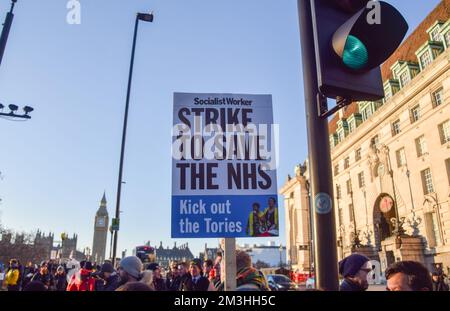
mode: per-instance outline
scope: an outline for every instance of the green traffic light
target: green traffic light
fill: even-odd
[[[343,56],[343,61],[346,66],[350,68],[355,70],[359,70],[364,69],[367,65],[369,60],[368,51],[366,47],[363,42],[354,36],[349,35],[346,42],[344,49]]]

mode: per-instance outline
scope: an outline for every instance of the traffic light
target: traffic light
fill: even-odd
[[[372,101],[384,98],[384,92],[381,74],[380,65],[392,55],[402,42],[408,30],[408,24],[400,13],[391,5],[382,1],[356,0],[312,0],[312,9],[315,47],[316,51],[319,89],[321,94],[329,98],[344,98],[346,102],[367,100]]]

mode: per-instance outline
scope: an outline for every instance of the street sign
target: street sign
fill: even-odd
[[[225,238],[275,236],[279,235],[276,175],[275,140],[278,128],[273,124],[272,100],[271,95],[207,94],[174,93],[174,106],[172,160],[172,238]]]
[[[112,221],[112,226],[111,224],[112,231],[119,231],[119,229],[120,219],[118,218],[113,218]]]

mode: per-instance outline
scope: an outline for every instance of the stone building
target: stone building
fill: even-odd
[[[107,203],[105,193],[104,193],[101,201],[100,206],[96,213],[94,224],[94,231],[92,251],[92,255],[91,260],[92,260],[98,263],[102,263],[106,258],[105,256],[106,252],[107,239],[109,227],[109,218],[107,208]]]
[[[164,248],[161,241],[160,246],[155,248],[156,261],[160,266],[168,268],[171,261],[184,262],[188,262],[194,258],[193,254],[189,248],[188,243],[183,244],[177,248],[176,241],[171,249],[170,247]]]

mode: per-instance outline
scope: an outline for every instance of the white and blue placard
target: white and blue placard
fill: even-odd
[[[279,232],[277,189],[276,177],[275,138],[278,129],[273,124],[272,95],[216,94],[175,93],[172,136],[172,205],[171,234],[172,238],[220,238],[278,236]]]

